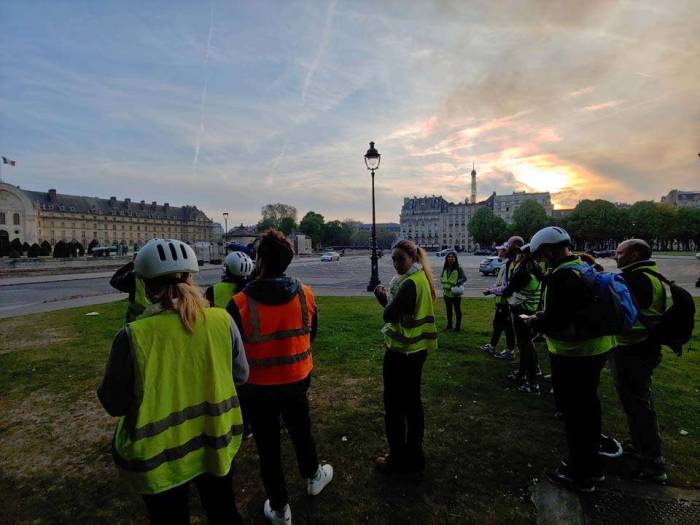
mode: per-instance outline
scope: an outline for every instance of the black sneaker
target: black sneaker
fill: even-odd
[[[663,458],[650,459],[646,458],[640,461],[637,469],[632,472],[631,478],[636,481],[645,482],[662,483],[666,482],[668,478]]]
[[[601,434],[599,444],[599,455],[608,458],[612,459],[620,457],[623,453],[623,447],[620,442],[613,438],[604,434]]]
[[[597,466],[591,474],[591,478],[593,482],[598,483],[603,483],[606,479],[606,474],[604,470],[601,466]],[[561,466],[565,469],[568,469],[568,458],[564,457],[560,461]]]
[[[523,393],[533,394],[540,395],[540,387],[538,384],[525,381],[525,382],[520,385],[517,390]]]
[[[568,473],[567,469],[560,466],[555,469],[549,469],[545,470],[545,476],[552,484],[571,490],[584,493],[593,493],[595,490],[595,485],[591,478],[579,480],[573,479]]]

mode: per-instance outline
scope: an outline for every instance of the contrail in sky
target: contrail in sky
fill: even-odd
[[[302,91],[302,104],[305,104],[308,91],[309,88],[314,75],[327,46],[332,22],[337,2],[337,0],[333,0],[329,5],[327,9],[325,21],[320,43],[313,61],[305,79]]]
[[[196,138],[194,158],[193,161],[193,176],[196,176],[196,172],[198,161],[202,136],[205,130],[204,123],[204,108],[207,94],[209,77],[207,65],[208,66],[213,29],[214,8],[212,2],[210,13],[210,22],[206,49],[204,62],[205,76],[200,102],[200,128]]]

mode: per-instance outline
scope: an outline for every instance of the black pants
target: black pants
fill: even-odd
[[[317,471],[319,465],[315,443],[311,431],[311,424],[307,394],[310,383],[310,375],[302,381],[284,385],[245,385],[239,389],[253,432],[260,460],[261,476],[272,508],[281,511],[288,502],[288,493],[281,462],[280,417],[283,420],[294,447],[300,472],[303,478],[312,478]]]
[[[520,355],[518,374],[522,377],[526,378],[529,383],[533,385],[537,383],[538,356],[532,340],[533,336],[531,327],[518,316],[521,314],[531,314],[517,307],[511,309],[512,313],[512,322],[516,340]]]
[[[461,296],[451,297],[444,296],[446,308],[448,324],[448,328],[451,328],[453,325],[453,310],[454,308],[455,320],[455,328],[460,330],[462,317],[461,306]]]
[[[510,309],[508,303],[497,303],[493,323],[493,333],[490,344],[495,348],[498,344],[502,332],[505,332],[506,342],[506,348],[510,349],[514,349],[514,334],[510,316]]]
[[[232,469],[225,477],[219,477],[209,474],[205,474],[195,477],[193,481],[199,493],[201,502],[205,510],[211,525],[242,524],[243,520],[237,510],[232,483]],[[152,524],[157,525],[189,525],[190,521],[188,500],[189,490],[189,482],[161,493],[143,496]]]
[[[661,457],[661,440],[659,434],[658,424],[651,391],[653,371],[661,363],[661,346],[656,343],[647,341],[634,345],[618,346],[609,353],[609,363],[617,392],[627,417],[631,439],[636,450],[644,457],[648,459],[655,459]]]
[[[424,414],[421,396],[421,382],[423,365],[427,356],[426,350],[408,354],[386,349],[383,366],[385,420],[386,430],[390,453],[390,465],[398,470],[422,471],[424,467],[423,441],[424,431]]]
[[[601,409],[597,391],[601,371],[606,361],[607,353],[598,355],[581,357],[569,357],[551,353],[552,381],[557,402],[563,411],[568,449],[568,462],[571,475],[577,479],[589,478],[599,466],[599,441],[601,430]]]

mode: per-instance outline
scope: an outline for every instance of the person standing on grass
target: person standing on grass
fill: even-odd
[[[306,481],[306,494],[317,496],[333,478],[333,467],[328,464],[320,465],[313,436],[307,394],[310,384],[313,365],[311,343],[317,334],[318,318],[314,296],[310,288],[294,278],[285,276],[285,272],[293,257],[293,248],[283,234],[275,230],[270,230],[261,237],[257,252],[256,266],[258,277],[233,297],[227,308],[242,333],[250,368],[248,384],[240,391],[246,415],[250,420],[260,460],[261,475],[268,498],[264,504],[264,515],[272,524],[291,524],[291,510],[282,467],[280,444],[280,417],[284,423],[294,446],[301,475]]]
[[[425,462],[423,448],[424,416],[421,394],[422,370],[428,351],[437,349],[437,331],[434,314],[434,301],[436,297],[432,274],[426,252],[411,241],[402,239],[392,249],[392,261],[397,274],[391,281],[389,292],[380,284],[374,291],[377,300],[384,307],[383,318],[386,324],[382,330],[386,349],[383,364],[385,420],[389,453],[375,458],[374,463],[379,470],[386,473],[423,473]]]
[[[661,441],[651,392],[653,373],[662,360],[661,345],[649,332],[648,328],[638,320],[630,333],[617,335],[618,345],[609,354],[609,364],[617,392],[628,420],[631,442],[623,445],[624,453],[634,461],[633,476],[639,479],[662,482],[668,478],[661,450]],[[652,250],[646,242],[640,239],[630,239],[623,242],[617,247],[615,257],[617,265],[629,287],[640,314],[651,327],[658,324],[667,306],[667,294],[663,283],[659,278],[656,262],[651,260]]]
[[[601,407],[597,392],[601,371],[605,364],[608,351],[615,345],[615,338],[611,336],[585,337],[589,329],[585,324],[586,313],[596,305],[590,299],[589,289],[576,268],[582,264],[581,259],[570,252],[571,240],[567,232],[560,227],[547,227],[537,232],[529,243],[532,254],[543,259],[553,271],[547,278],[543,310],[535,315],[520,314],[520,318],[529,323],[536,332],[544,334],[551,359],[552,383],[556,400],[563,412],[568,449],[568,454],[556,468],[544,471],[547,479],[555,484],[583,492],[594,492],[596,483],[605,480],[605,475],[600,464]]]
[[[507,378],[519,383],[518,392],[540,394],[540,388],[537,377],[539,372],[539,367],[537,353],[533,342],[534,334],[529,324],[525,322],[521,316],[528,316],[536,313],[539,309],[540,305],[542,285],[540,279],[541,274],[537,265],[530,255],[530,245],[523,245],[520,249],[520,253],[517,257],[512,276],[503,292],[510,305],[512,323],[520,356],[518,369],[509,374]]]
[[[210,308],[197,287],[193,284],[191,274],[199,271],[196,255],[188,245],[178,240],[152,239],[142,248],[135,259],[134,270],[144,283],[146,295],[153,304],[137,320],[129,323],[116,334],[102,381],[97,392],[100,401],[108,413],[119,418],[113,441],[113,456],[120,473],[130,486],[142,495],[152,523],[157,524],[189,523],[188,493],[190,481],[194,483],[211,524],[238,524],[243,522],[237,510],[232,484],[232,462],[241,444],[242,420],[236,386],[245,383],[248,376],[248,366],[238,327],[223,309]]]
[[[450,251],[446,256],[441,275],[441,282],[447,315],[447,326],[444,330],[448,331],[453,329],[453,309],[455,318],[454,331],[460,331],[462,318],[461,305],[461,297],[463,293],[462,285],[466,282],[467,279],[459,263],[456,251]]]
[[[506,346],[503,352],[507,355],[512,355],[515,344],[515,340],[508,302],[506,297],[502,295],[502,291],[506,286],[512,270],[512,265],[507,264],[507,243],[497,247],[499,260],[502,262],[499,270],[495,287],[485,290],[484,295],[496,295],[496,307],[492,325],[493,329],[492,336],[490,342],[483,345],[479,348],[485,352],[492,355],[496,353],[496,348],[500,339],[502,332],[505,332]]]
[[[209,302],[210,306],[215,307],[225,308],[235,293],[244,287],[253,270],[254,264],[248,255],[239,251],[230,252],[225,258],[221,282],[211,285],[205,292],[205,297]]]
[[[144,312],[147,307],[151,304],[145,292],[145,286],[142,278],[134,274],[134,261],[132,260],[117,270],[110,280],[110,285],[114,288],[122,292],[129,294],[126,315],[126,323],[131,322]]]
[[[505,284],[502,284],[501,287],[487,290],[496,295],[501,295],[512,276],[516,263],[516,259],[520,252],[520,248],[525,244],[523,238],[519,236],[511,236],[506,243],[506,258],[504,271],[505,279]],[[514,347],[509,347],[500,352],[491,354],[496,358],[507,360],[513,360],[515,357]],[[512,328],[512,322],[509,316],[508,321]],[[507,313],[510,317],[510,306]]]

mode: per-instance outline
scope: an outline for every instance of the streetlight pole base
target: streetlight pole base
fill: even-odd
[[[371,258],[371,276],[367,289],[368,292],[373,292],[378,285],[381,284],[378,274],[378,258],[376,254],[376,249],[374,249]]]

